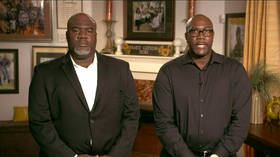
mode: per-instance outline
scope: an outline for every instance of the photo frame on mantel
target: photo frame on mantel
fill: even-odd
[[[175,13],[174,8],[175,4],[175,0],[124,0],[124,40],[138,40],[161,41],[173,41],[174,37],[174,17]]]
[[[2,5],[1,9],[3,13],[3,18],[0,22],[0,40],[3,41],[17,40],[18,41],[27,41],[34,40],[32,41],[45,40],[52,40],[52,23],[51,16],[52,18],[51,12],[52,14],[51,7],[52,1],[48,0],[38,0],[34,1],[20,0],[22,1],[17,0],[12,3],[0,3]]]

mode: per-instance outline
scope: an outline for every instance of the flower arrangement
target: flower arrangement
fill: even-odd
[[[161,56],[166,56],[164,57],[168,56],[171,56],[175,53],[173,51],[174,49],[172,45],[168,45],[167,47],[161,46],[159,47],[158,52]]]
[[[131,49],[129,45],[126,43],[125,42],[122,46],[122,51],[124,54],[128,54],[128,56],[131,52]]]

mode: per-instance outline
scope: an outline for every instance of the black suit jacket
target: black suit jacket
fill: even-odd
[[[59,157],[74,157],[75,154],[107,154],[116,157],[126,157],[130,156],[130,152],[136,135],[139,117],[139,111],[137,95],[134,81],[127,62],[103,55],[97,53],[98,63],[98,78],[96,96],[93,109],[90,111],[74,68],[69,53],[68,54],[55,60],[46,63],[40,64],[35,68],[34,73],[29,90],[29,114],[30,130],[40,147],[40,156]]]

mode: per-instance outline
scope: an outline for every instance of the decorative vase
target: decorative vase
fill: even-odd
[[[262,124],[264,120],[264,108],[265,108],[263,99],[260,94],[259,92],[254,91],[252,94],[252,104],[251,115],[251,119],[250,123],[253,124]]]

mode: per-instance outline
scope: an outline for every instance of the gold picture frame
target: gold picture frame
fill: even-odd
[[[225,31],[226,29],[225,36],[225,55],[232,58],[236,59],[242,63],[243,61],[243,52],[244,44],[245,24],[245,13],[232,13],[230,14],[226,14],[226,20]]]
[[[66,47],[60,46],[62,47],[56,46],[33,46],[32,49],[32,72],[36,65],[37,65],[44,62],[49,61],[62,56],[66,54],[68,52],[68,48]]]

